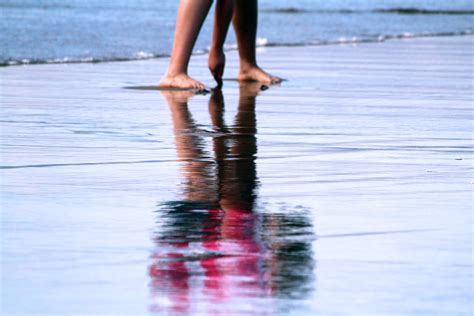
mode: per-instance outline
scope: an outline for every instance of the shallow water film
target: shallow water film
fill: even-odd
[[[1,315],[396,315],[472,315],[472,36],[398,40],[374,44],[268,48],[258,53],[263,66],[286,79],[279,87],[225,80],[223,90],[204,95],[135,87],[153,86],[169,61],[162,59],[116,63],[44,65],[0,68],[2,81],[0,157],[1,211]],[[205,56],[193,56],[191,73],[212,87]],[[236,52],[228,54],[226,79],[235,78],[238,63]]]

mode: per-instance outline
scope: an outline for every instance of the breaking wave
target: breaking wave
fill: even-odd
[[[332,40],[316,40],[309,42],[271,42],[264,38],[257,38],[257,47],[277,47],[284,46],[288,47],[297,46],[313,46],[326,45],[349,44],[380,42],[388,40],[410,38],[430,37],[461,36],[465,36],[472,35],[472,29],[459,32],[421,33],[405,33],[397,34],[357,36],[349,37],[342,37]],[[61,64],[84,63],[94,63],[111,62],[132,61],[150,59],[156,58],[169,57],[169,55],[163,54],[156,54],[148,52],[144,52],[140,51],[129,57],[97,58],[92,57],[72,58],[67,57],[50,59],[30,59],[8,60],[0,60],[0,66],[4,67],[7,66],[37,64]],[[237,50],[237,44],[228,44],[225,47],[226,51]],[[209,49],[200,49],[195,52],[195,55],[207,54]]]

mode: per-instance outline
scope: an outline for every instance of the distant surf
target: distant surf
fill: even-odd
[[[407,32],[399,34],[395,34],[356,36],[339,37],[333,40],[317,40],[309,42],[271,42],[264,38],[257,38],[257,47],[286,47],[313,46],[328,45],[370,43],[381,42],[388,40],[425,37],[468,36],[473,34],[471,30],[466,30],[459,32],[424,33],[414,34]],[[72,58],[68,57],[49,59],[25,59],[0,61],[0,67],[41,64],[61,64],[92,63],[118,62],[142,60],[169,57],[169,54],[165,54],[142,52],[138,52],[129,57],[117,58],[98,58],[94,57]],[[226,51],[237,50],[237,44],[228,44],[224,47]],[[208,48],[195,51],[194,55],[202,55],[208,53]]]

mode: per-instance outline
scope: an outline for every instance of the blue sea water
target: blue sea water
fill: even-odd
[[[0,65],[10,65],[30,63],[65,62],[85,62],[142,59],[169,55],[172,45],[176,11],[179,0],[142,0],[138,1],[124,0],[109,1],[91,0],[0,0]],[[258,45],[312,45],[345,42],[380,41],[396,37],[401,37],[470,34],[473,27],[474,8],[471,0],[438,1],[434,0],[324,0],[260,0]],[[211,10],[195,47],[196,53],[205,52],[209,45],[212,25]],[[228,39],[228,48],[236,47],[232,31]]]

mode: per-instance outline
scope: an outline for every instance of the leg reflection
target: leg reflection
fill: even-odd
[[[228,296],[244,295],[259,296],[266,292],[266,283],[262,269],[265,249],[258,238],[261,222],[258,214],[253,212],[256,195],[257,180],[256,165],[256,155],[257,151],[256,132],[255,100],[261,85],[257,83],[241,85],[238,108],[234,123],[228,127],[225,123],[223,117],[225,107],[223,94],[219,90],[214,92],[209,101],[209,110],[213,126],[218,131],[224,132],[220,136],[213,139],[213,145],[218,183],[219,211],[221,215],[220,236],[219,240],[214,244],[212,249],[226,254],[227,258],[208,258],[221,273],[219,282],[223,284],[217,288],[217,293],[224,293]]]
[[[259,298],[288,293],[301,289],[306,292],[313,266],[311,246],[312,226],[307,216],[266,212],[256,208],[258,180],[256,164],[257,150],[257,121],[255,111],[256,101],[261,85],[257,83],[241,83],[237,111],[233,124],[227,125],[224,118],[225,106],[224,97],[220,91],[214,91],[210,98],[208,107],[214,133],[203,133],[196,125],[188,108],[188,101],[191,95],[185,92],[163,92],[170,109],[174,128],[176,152],[182,169],[181,195],[183,200],[161,203],[158,212],[158,231],[155,237],[156,248],[153,254],[153,263],[150,267],[151,287],[157,302],[153,309],[168,312],[191,313],[205,309],[210,312],[223,311],[227,303],[227,309],[235,309],[231,302],[246,297]]]

